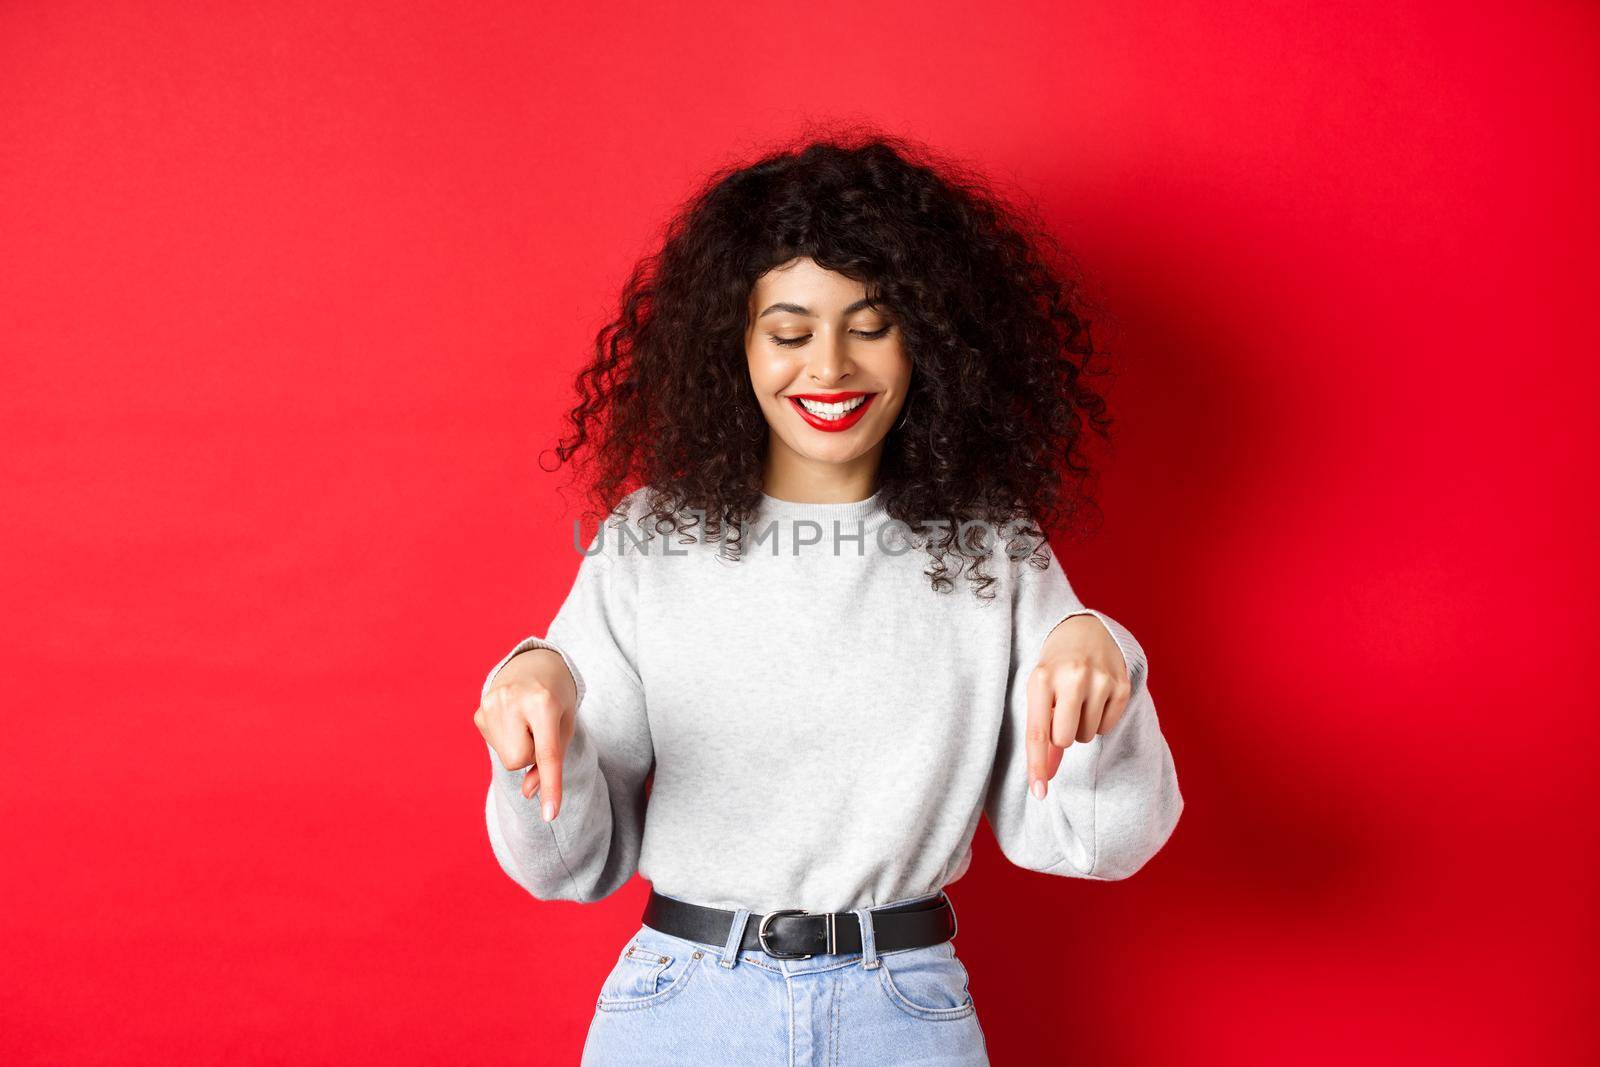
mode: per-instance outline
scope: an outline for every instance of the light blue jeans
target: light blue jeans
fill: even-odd
[[[950,941],[927,947],[876,952],[869,908],[856,909],[864,943],[860,952],[818,954],[803,960],[776,959],[759,950],[734,951],[751,913],[738,909],[725,946],[674,937],[642,924],[628,940],[603,983],[583,1052],[582,1067],[718,1067],[887,1067],[898,1064],[988,1067],[986,1043],[968,987],[968,974]]]

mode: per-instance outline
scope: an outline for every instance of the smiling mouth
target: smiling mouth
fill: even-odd
[[[795,395],[794,399],[809,412],[822,418],[833,419],[842,417],[866,402],[867,394],[858,394],[853,398],[835,402],[820,402],[805,396]]]
[[[836,432],[849,428],[862,418],[878,394],[870,392],[851,392],[831,394],[792,394],[785,397],[807,424],[820,430]]]

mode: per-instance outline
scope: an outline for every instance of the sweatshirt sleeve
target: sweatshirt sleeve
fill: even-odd
[[[492,770],[486,805],[488,834],[495,857],[507,875],[537,899],[594,902],[620,889],[635,873],[643,837],[645,804],[644,782],[653,764],[654,752],[635,652],[636,576],[631,565],[591,546],[592,555],[585,555],[569,593],[544,637],[530,636],[519,643],[489,671],[481,692],[486,695],[500,669],[517,653],[543,647],[560,653],[578,689],[576,725],[564,758],[561,809],[548,824],[540,813],[542,787],[528,800],[518,791],[528,769],[507,770],[485,741]]]
[[[1005,711],[995,763],[984,808],[1003,854],[1017,866],[1045,873],[1102,880],[1124,879],[1140,869],[1169,840],[1184,806],[1171,755],[1149,689],[1149,671],[1144,651],[1128,630],[1107,615],[1081,605],[1053,551],[1042,571],[1024,559],[1013,562],[1013,627]],[[1068,747],[1042,801],[1029,793],[1026,739],[1028,676],[1038,662],[1047,636],[1064,619],[1084,613],[1098,618],[1122,650],[1133,692],[1123,715],[1111,731]]]

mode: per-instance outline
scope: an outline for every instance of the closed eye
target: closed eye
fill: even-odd
[[[795,347],[803,344],[809,340],[812,335],[809,334],[794,338],[787,338],[774,334],[769,333],[769,337],[775,344],[785,347]],[[874,331],[849,331],[853,334],[867,340],[875,340],[880,339],[887,335],[892,328],[892,323]]]

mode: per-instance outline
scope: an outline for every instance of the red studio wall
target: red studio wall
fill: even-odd
[[[569,501],[537,457],[557,436],[574,374],[627,271],[702,175],[817,122],[866,121],[974,162],[1048,218],[1116,316],[1115,439],[1099,485],[1102,529],[1056,549],[1084,600],[1125,622],[1143,642],[1187,806],[1169,846],[1130,880],[1102,885],[1011,868],[982,826],[972,870],[954,887],[961,951],[996,1064],[1596,1063],[1595,606],[1596,213],[1600,16],[1590,4],[921,4],[692,5],[13,3],[0,7],[0,387],[6,742],[0,749],[0,1060],[9,1063],[576,1063],[598,985],[643,906],[641,879],[594,906],[532,900],[495,866],[482,820],[488,765],[471,717],[484,673],[517,638],[543,630],[575,573]]]

